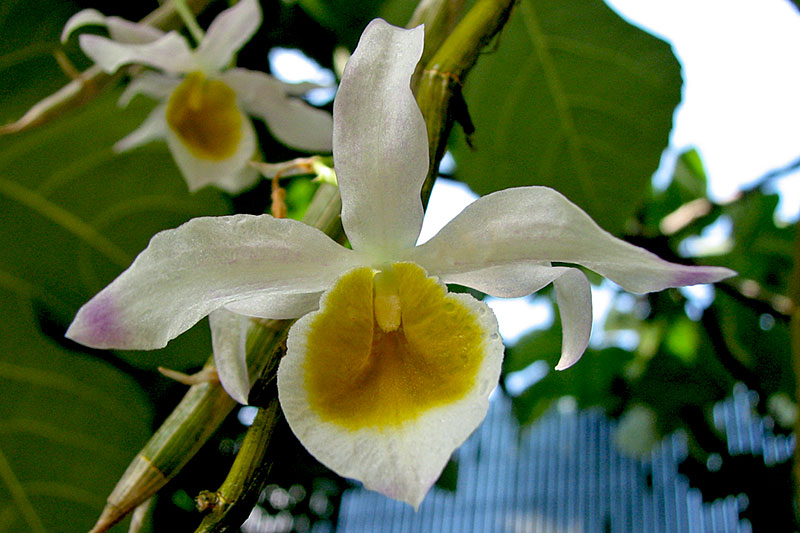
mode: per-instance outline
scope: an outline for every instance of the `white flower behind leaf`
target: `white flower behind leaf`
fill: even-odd
[[[162,346],[210,313],[216,360],[224,384],[235,398],[246,398],[248,382],[241,342],[242,321],[227,329],[217,325],[235,322],[231,314],[266,318],[295,318],[278,371],[278,392],[283,411],[296,436],[315,457],[338,474],[363,481],[364,486],[417,507],[456,449],[485,418],[489,395],[497,383],[504,350],[492,311],[470,295],[448,293],[445,283],[459,283],[502,298],[527,295],[553,282],[562,320],[563,344],[559,370],[576,363],[587,346],[591,327],[591,294],[588,280],[579,268],[551,265],[551,261],[583,265],[635,292],[718,281],[735,273],[725,268],[674,265],[608,234],[561,194],[545,187],[523,187],[501,191],[476,200],[424,245],[416,246],[424,214],[419,193],[429,166],[425,123],[408,84],[423,49],[423,29],[403,30],[376,19],[368,26],[346,68],[334,105],[334,161],[342,198],[342,222],[353,249],[344,248],[319,231],[294,220],[244,215],[195,219],[178,228],[158,233],[129,269],[80,309],[66,336],[95,348],[155,349]]]
[[[176,162],[192,191],[211,184],[232,193],[239,192],[256,182],[258,173],[247,164],[257,152],[257,140],[249,115],[263,119],[271,134],[289,147],[310,152],[331,152],[332,121],[330,115],[305,103],[298,97],[309,89],[309,84],[285,84],[261,72],[229,67],[236,53],[256,32],[262,21],[260,6],[256,0],[242,0],[233,7],[221,13],[213,22],[197,48],[192,49],[186,39],[177,32],[164,32],[148,25],[130,22],[116,17],[107,17],[94,10],[82,10],[68,21],[61,36],[64,42],[76,28],[87,25],[103,25],[108,29],[110,38],[87,34],[79,35],[81,50],[109,74],[126,64],[139,64],[154,68],[135,77],[121,98],[120,103],[125,106],[135,94],[144,94],[160,101],[142,125],[114,146],[119,151],[129,150],[155,139],[165,139]]]

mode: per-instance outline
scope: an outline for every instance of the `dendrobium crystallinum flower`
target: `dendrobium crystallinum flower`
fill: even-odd
[[[448,293],[444,283],[457,283],[500,297],[520,297],[553,283],[563,324],[563,348],[558,370],[576,363],[587,346],[591,325],[590,284],[581,270],[550,262],[581,264],[632,291],[643,292],[720,280],[735,274],[726,268],[678,266],[611,236],[562,195],[546,187],[523,187],[496,192],[476,200],[427,243],[415,247],[424,214],[419,194],[428,167],[428,143],[424,120],[408,85],[423,48],[423,27],[405,31],[378,19],[368,25],[346,68],[334,104],[333,152],[342,200],[342,221],[353,250],[338,245],[320,231],[293,220],[244,215],[195,219],[178,228],[157,234],[131,267],[81,309],[66,335],[93,348],[157,349],[210,313],[216,360],[225,388],[242,401],[247,395],[243,354],[235,350],[242,316],[270,318],[299,318],[289,332],[287,353],[278,367],[279,402],[298,439],[316,458],[342,476],[361,480],[366,487],[417,507],[455,450],[482,421],[500,373],[503,348],[494,316],[487,306],[469,295]]]
[[[68,21],[62,33],[62,42],[77,28],[87,25],[103,25],[108,29],[111,39],[89,34],[80,35],[79,42],[84,53],[109,74],[126,64],[139,64],[159,69],[137,75],[120,98],[120,104],[125,105],[137,94],[142,93],[161,101],[140,127],[115,145],[117,151],[126,151],[156,139],[164,138],[191,191],[211,184],[234,194],[252,185],[259,173],[247,164],[257,152],[257,138],[248,114],[263,119],[274,137],[289,147],[312,152],[330,152],[332,124],[330,114],[306,104],[299,97],[314,85],[283,83],[263,73],[240,68],[229,68],[237,52],[256,32],[263,20],[258,0],[242,0],[216,17],[196,49],[191,49],[185,37],[174,31],[166,33],[151,26],[106,16],[92,9],[79,12]]]

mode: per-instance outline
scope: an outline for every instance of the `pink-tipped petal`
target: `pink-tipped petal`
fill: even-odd
[[[643,293],[662,290],[671,287],[714,282],[733,276],[735,272],[727,268],[686,266],[668,262],[648,251],[616,238],[602,229],[583,211],[559,193],[546,187],[521,187],[496,192],[481,198],[471,204],[429,241],[407,254],[409,260],[415,261],[443,279],[448,279],[454,274],[481,270],[489,267],[525,262],[562,262],[582,265],[614,281],[630,292]]]
[[[320,231],[293,220],[275,219],[270,216],[235,215],[226,217],[195,218],[176,229],[159,232],[128,269],[80,309],[66,334],[70,339],[97,348],[158,349],[213,311],[237,300],[271,294],[279,295],[321,291],[331,285],[338,275],[353,265],[355,254],[337,244]]]

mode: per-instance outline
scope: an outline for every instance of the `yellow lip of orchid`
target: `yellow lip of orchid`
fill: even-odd
[[[174,90],[169,98],[166,110],[166,123],[195,157],[215,161],[224,160],[235,154],[242,137],[242,124],[245,119],[236,104],[236,92],[220,80],[207,80],[202,72],[194,72],[187,75],[183,82]]]
[[[262,21],[262,13],[257,0],[242,0],[216,17],[196,49],[191,49],[185,38],[176,32],[165,33],[150,26],[104,15],[93,9],[82,10],[69,20],[62,33],[63,42],[78,28],[87,25],[103,25],[109,30],[110,38],[85,34],[80,36],[81,49],[109,74],[125,64],[141,64],[158,70],[137,75],[119,100],[125,106],[134,95],[141,93],[161,101],[142,125],[114,146],[117,151],[127,151],[153,140],[164,138],[191,191],[211,184],[234,194],[254,184],[259,173],[247,164],[257,152],[255,132],[247,114],[262,119],[276,139],[291,147],[312,152],[330,152],[332,121],[328,113],[309,106],[296,97],[308,88],[280,82],[264,73],[229,67],[236,53],[256,32]]]
[[[714,282],[735,274],[721,267],[689,267],[669,263],[602,230],[585,213],[554,190],[542,187],[522,187],[493,193],[475,201],[424,245],[415,246],[424,214],[419,194],[428,166],[427,131],[409,85],[423,46],[423,28],[404,30],[377,19],[369,24],[346,68],[334,104],[333,151],[342,200],[342,222],[353,249],[342,247],[319,231],[296,221],[249,215],[195,219],[175,229],[159,233],[124,273],[80,309],[66,336],[95,348],[151,349],[160,347],[209,314],[216,360],[223,385],[234,398],[246,403],[248,385],[241,333],[242,317],[299,318],[288,333],[287,352],[278,369],[278,395],[288,422],[303,445],[326,466],[392,498],[418,506],[452,454],[483,419],[500,372],[503,350],[494,316],[485,305],[466,294],[448,294],[444,282],[465,285],[497,297],[525,296],[553,282],[563,329],[562,355],[558,370],[576,363],[587,346],[591,325],[591,294],[587,277],[577,268],[552,263],[578,264],[595,271],[633,292],[649,292],[677,286]]]

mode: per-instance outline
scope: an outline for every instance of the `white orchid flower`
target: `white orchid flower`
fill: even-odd
[[[213,336],[220,339],[216,362],[228,390],[248,386],[240,337],[242,315],[267,318],[299,318],[289,332],[287,353],[278,369],[278,392],[283,411],[296,436],[315,457],[340,475],[361,480],[367,487],[417,507],[455,450],[483,420],[501,369],[503,347],[494,316],[486,305],[466,294],[449,294],[444,283],[458,283],[499,297],[525,296],[553,282],[563,325],[563,350],[558,369],[575,364],[587,346],[591,325],[590,284],[580,269],[550,265],[553,261],[583,265],[638,293],[716,281],[735,274],[726,268],[678,266],[610,235],[559,193],[545,187],[523,187],[497,192],[476,200],[427,243],[415,247],[424,214],[419,194],[428,167],[428,143],[424,120],[408,85],[423,48],[423,29],[403,30],[376,19],[367,27],[345,71],[334,105],[334,158],[342,199],[342,221],[353,250],[339,245],[319,231],[298,221],[246,215],[195,219],[174,230],[158,233],[132,266],[80,310],[66,336],[95,348],[157,349],[210,313]],[[246,397],[247,389],[238,389],[234,397]]]
[[[165,33],[153,27],[103,15],[95,10],[83,10],[69,19],[62,33],[62,42],[77,28],[90,24],[107,26],[110,38],[87,34],[79,35],[81,49],[106,72],[113,73],[122,65],[139,64],[159,69],[136,76],[120,99],[120,104],[127,105],[134,95],[142,93],[161,101],[139,128],[116,144],[115,149],[125,151],[156,139],[164,138],[191,191],[211,184],[234,194],[252,185],[259,173],[247,164],[257,152],[257,138],[248,114],[264,120],[273,136],[290,147],[312,152],[331,152],[332,121],[329,113],[310,106],[297,97],[310,89],[310,84],[285,84],[263,73],[240,68],[228,68],[236,53],[256,32],[262,21],[262,13],[257,0],[242,0],[216,17],[196,49],[191,49],[186,39],[176,31]]]

